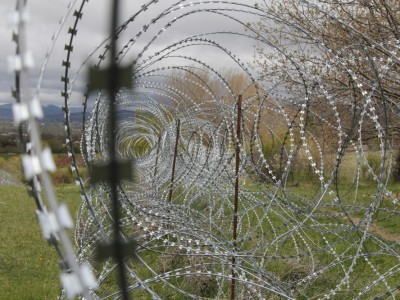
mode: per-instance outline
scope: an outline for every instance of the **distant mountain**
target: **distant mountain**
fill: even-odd
[[[0,105],[0,120],[6,120],[8,121],[13,120],[12,108],[12,104],[4,104]]]
[[[64,119],[64,114],[61,107],[54,105],[48,105],[42,107],[45,118],[44,119],[45,121],[62,122]],[[0,121],[13,121],[12,104],[0,104]],[[83,108],[81,107],[70,107],[70,121],[81,121]]]

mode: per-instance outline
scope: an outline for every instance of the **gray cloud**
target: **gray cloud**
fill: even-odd
[[[203,4],[184,8],[169,14],[150,26],[147,32],[137,39],[136,43],[128,56],[133,57],[165,26],[176,18],[178,20],[155,40],[147,50],[143,58],[150,56],[164,48],[187,37],[203,33],[221,31],[243,31],[243,26],[224,16],[208,12],[198,12],[179,19],[180,16],[193,10],[223,8],[228,7],[224,4]],[[59,20],[66,15],[68,2],[61,0],[29,0],[31,15],[28,31],[28,45],[33,53],[36,64],[32,74],[32,86],[36,86],[38,73],[51,43],[51,37],[60,28]],[[71,55],[72,66],[70,75],[71,79],[87,57],[107,36],[109,23],[108,15],[109,7],[109,1],[94,1],[85,2],[83,18],[79,21],[78,32],[74,40],[74,50]],[[62,87],[61,78],[63,71],[61,64],[66,55],[64,46],[71,36],[66,33],[75,20],[71,13],[67,18],[50,56],[42,84],[41,99],[43,103],[62,104],[60,94]],[[181,50],[177,50],[173,55],[184,55],[203,60],[217,68],[228,65],[231,61],[223,52],[214,47],[192,45]],[[149,22],[176,1],[169,1],[165,0],[153,5],[146,11],[140,14],[121,36],[119,45],[123,45],[135,36]],[[224,47],[237,54],[243,60],[249,59],[253,56],[251,41],[237,37],[235,38],[226,34],[214,34],[204,38],[215,40]],[[6,56],[14,54],[15,46],[11,41],[11,29],[6,27],[3,21],[0,31],[2,37],[0,66],[2,71],[6,69]],[[13,85],[12,75],[0,71],[0,103],[9,102],[10,97],[6,97]],[[126,20],[136,12],[146,1],[121,1],[123,6],[121,13],[121,20]],[[82,69],[75,83],[73,104],[80,104],[82,97],[78,95],[83,89],[86,69]],[[10,0],[0,2],[0,15],[4,15],[15,8],[15,1]],[[255,17],[248,14],[229,11],[219,11],[232,16],[239,17],[244,22],[255,21]],[[168,64],[183,63],[181,59],[168,59]],[[98,50],[89,61],[95,63],[100,52]],[[247,0],[235,1],[248,4]],[[236,10],[239,6],[230,6]],[[79,6],[81,1],[76,1]]]

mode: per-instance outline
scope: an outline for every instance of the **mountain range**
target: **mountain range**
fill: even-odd
[[[54,105],[48,105],[42,107],[44,115],[44,120],[50,122],[62,122],[64,119],[64,114],[61,107]],[[12,121],[13,119],[12,104],[0,104],[0,121]],[[82,121],[82,115],[83,107],[70,107],[70,121],[74,122],[75,121]]]
[[[42,106],[43,111],[44,115],[44,119],[43,121],[47,122],[62,123],[64,120],[64,114],[61,107],[54,105],[49,105],[45,106]],[[0,104],[0,121],[13,121],[12,104]],[[78,107],[74,106],[69,108],[70,114],[70,122],[82,122],[82,117],[83,107]],[[132,117],[133,111],[131,110],[121,110],[117,112],[117,120],[123,120]]]

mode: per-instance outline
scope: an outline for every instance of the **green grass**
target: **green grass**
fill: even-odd
[[[1,288],[0,299],[56,299],[60,292],[61,288],[59,277],[60,270],[57,264],[59,260],[54,247],[48,245],[41,235],[40,228],[35,216],[35,211],[36,207],[33,199],[28,195],[26,187],[0,187],[1,192],[0,203],[0,238],[1,242],[0,251],[0,286]],[[66,202],[71,213],[76,210],[80,200],[78,187],[69,185],[70,186],[57,187],[56,190],[60,202]]]
[[[33,199],[28,196],[26,187],[1,187],[0,208],[0,237],[2,242],[0,248],[0,299],[56,299],[60,292],[58,257],[54,248],[48,245],[42,237],[35,215],[35,205]],[[277,257],[266,262],[266,268],[281,280],[287,282],[294,282],[310,273],[310,258],[292,259],[281,259]],[[356,195],[352,180],[353,176],[344,177],[340,183],[340,195],[344,203],[351,204],[357,199],[356,203],[366,206],[370,203],[376,191],[376,183],[367,178],[359,184]],[[400,235],[399,216],[389,214],[396,207],[388,200],[381,205],[389,210],[380,214],[371,231],[383,239]],[[303,292],[307,296],[323,293],[336,285],[343,276],[340,266],[334,266],[331,270],[317,277],[312,284],[304,287]],[[351,274],[352,290],[341,292],[337,299],[347,299],[353,297],[369,283],[372,271],[366,262],[361,260],[356,264],[357,272]],[[304,177],[298,177],[295,184],[288,184],[287,190],[312,201],[320,196],[320,187],[317,180],[308,180]],[[198,289],[198,283],[194,278],[172,278],[170,282],[190,292],[213,298],[216,293],[215,282],[206,282],[207,288],[203,291]],[[59,202],[66,202],[73,216],[80,203],[79,188],[71,184],[56,187]],[[282,212],[278,207],[274,207],[260,224],[262,230],[272,238],[270,221],[279,234],[289,230],[276,213]],[[326,239],[335,245],[335,253],[352,256],[355,250],[350,245],[354,233],[348,232],[346,239],[336,242],[338,238],[333,234],[325,232]],[[191,263],[183,259],[169,262],[165,257],[147,253],[142,257],[161,273],[161,262],[165,262],[167,269],[171,269]],[[0,168],[17,176],[21,176],[19,169],[19,160],[10,156],[0,156]],[[315,250],[326,246],[319,233],[306,227],[313,224],[308,221],[303,228],[303,232],[314,245]],[[183,299],[182,296],[176,295],[176,291],[161,283],[154,283],[151,287],[165,299]],[[388,256],[370,257],[371,263],[383,272],[390,266],[396,265],[397,260]],[[335,207],[328,211],[316,211],[316,213],[323,212],[327,215],[314,216],[319,223],[340,223],[347,224],[345,219],[335,219],[332,214],[338,211]],[[263,209],[255,207],[247,216],[243,224],[252,229],[263,215]],[[330,251],[318,252],[313,256],[318,267],[331,263],[335,258]],[[286,239],[279,244],[281,254],[296,256],[293,239]],[[106,293],[115,289],[114,277],[110,276],[102,287],[102,292]],[[136,273],[143,278],[151,276],[145,268],[134,261],[133,265]],[[350,161],[354,154],[350,154],[347,163],[343,165],[344,173],[354,174],[354,166]],[[254,192],[259,192],[265,189],[256,185],[255,180],[247,182],[246,188]],[[242,250],[251,249],[258,241],[254,238],[240,245]],[[205,212],[207,201],[193,203],[193,209]],[[290,201],[294,204],[307,207],[307,203],[302,203],[303,199],[289,195]],[[132,295],[139,299],[147,299],[148,295],[138,288]],[[182,201],[183,192],[178,188],[173,195],[178,195],[174,202]],[[394,286],[398,285],[399,275],[389,278],[390,285]],[[228,231],[232,221],[227,217],[226,226],[222,219],[220,225]],[[373,297],[379,291],[385,291],[385,286],[378,286],[369,296]],[[400,190],[399,184],[390,184],[389,189],[396,193]],[[297,246],[303,251],[307,250],[301,240],[296,239]],[[238,207],[248,206],[251,201],[258,202],[260,195],[246,204],[240,202]],[[375,245],[369,239],[366,244],[370,250],[374,250]],[[231,208],[225,208],[226,217],[232,214]],[[326,202],[332,202],[333,196],[325,195]],[[360,218],[365,211],[361,211],[359,216],[355,211],[352,216]],[[267,251],[267,255],[275,254],[272,248]],[[344,266],[349,267],[351,261],[345,261]],[[304,296],[299,293],[298,299]],[[276,195],[281,196],[280,192]]]

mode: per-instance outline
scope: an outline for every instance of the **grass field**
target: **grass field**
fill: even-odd
[[[56,299],[61,289],[59,277],[58,257],[54,248],[48,245],[41,235],[40,228],[35,216],[35,204],[32,198],[28,195],[26,187],[21,184],[14,186],[0,186],[0,237],[2,242],[0,248],[0,284],[1,290],[0,299]],[[399,214],[390,213],[395,207],[388,201],[382,204],[388,212],[382,213],[369,230],[373,234],[386,241],[395,242],[400,239]],[[342,184],[340,190],[344,201],[351,203],[356,199],[359,204],[367,204],[376,191],[376,185],[368,180],[358,185],[357,194],[351,181],[353,169],[349,162],[345,166],[348,177]],[[59,202],[65,202],[73,215],[80,203],[80,192],[77,186],[68,183],[63,185],[63,178],[69,175],[64,170],[56,190]],[[306,197],[311,201],[314,195],[318,194],[319,186],[302,179],[288,183],[288,191]],[[19,169],[19,158],[12,156],[0,156],[0,170],[7,172],[14,178],[21,179],[22,175]],[[276,265],[270,263],[270,267],[279,277],[296,276],[295,272],[306,273],[306,269],[295,269],[291,264],[285,265],[281,263]],[[310,289],[316,290],[312,294],[323,291],[334,279],[327,276],[319,279]],[[361,272],[357,281],[360,289],[365,286],[365,281],[369,279],[367,273]],[[320,210],[326,214],[325,219],[319,221],[324,222],[332,221],[328,214],[334,215],[339,212],[333,209]],[[388,187],[395,193],[400,193],[400,188],[398,184],[393,183]],[[356,224],[361,216],[354,212],[350,216]],[[389,261],[372,261],[382,267],[387,263],[394,263]],[[247,183],[247,188],[251,189],[251,184]],[[321,263],[324,256],[321,256]],[[312,236],[312,232],[307,233]],[[395,286],[395,282],[390,283]]]
[[[0,158],[0,238],[0,300],[5,299],[57,299],[61,289],[59,277],[60,269],[58,265],[59,258],[53,246],[48,245],[47,241],[42,236],[39,224],[35,215],[36,206],[33,198],[28,195],[27,187],[22,183],[23,175],[21,171],[20,157],[16,155],[2,154]],[[81,202],[80,189],[72,183],[73,181],[68,165],[69,159],[64,155],[55,155],[54,159],[58,168],[56,172],[52,174],[56,187],[57,200],[61,203],[66,203],[73,218]]]
[[[61,287],[59,277],[58,257],[53,247],[48,245],[43,238],[37,221],[35,215],[35,204],[32,198],[28,195],[26,187],[4,187],[0,187],[1,192],[0,201],[0,238],[1,242],[0,251],[0,286],[1,288],[0,299],[56,299],[59,294]],[[78,187],[71,185],[55,188],[60,202],[66,202],[71,212],[76,210],[79,204],[80,197]]]

